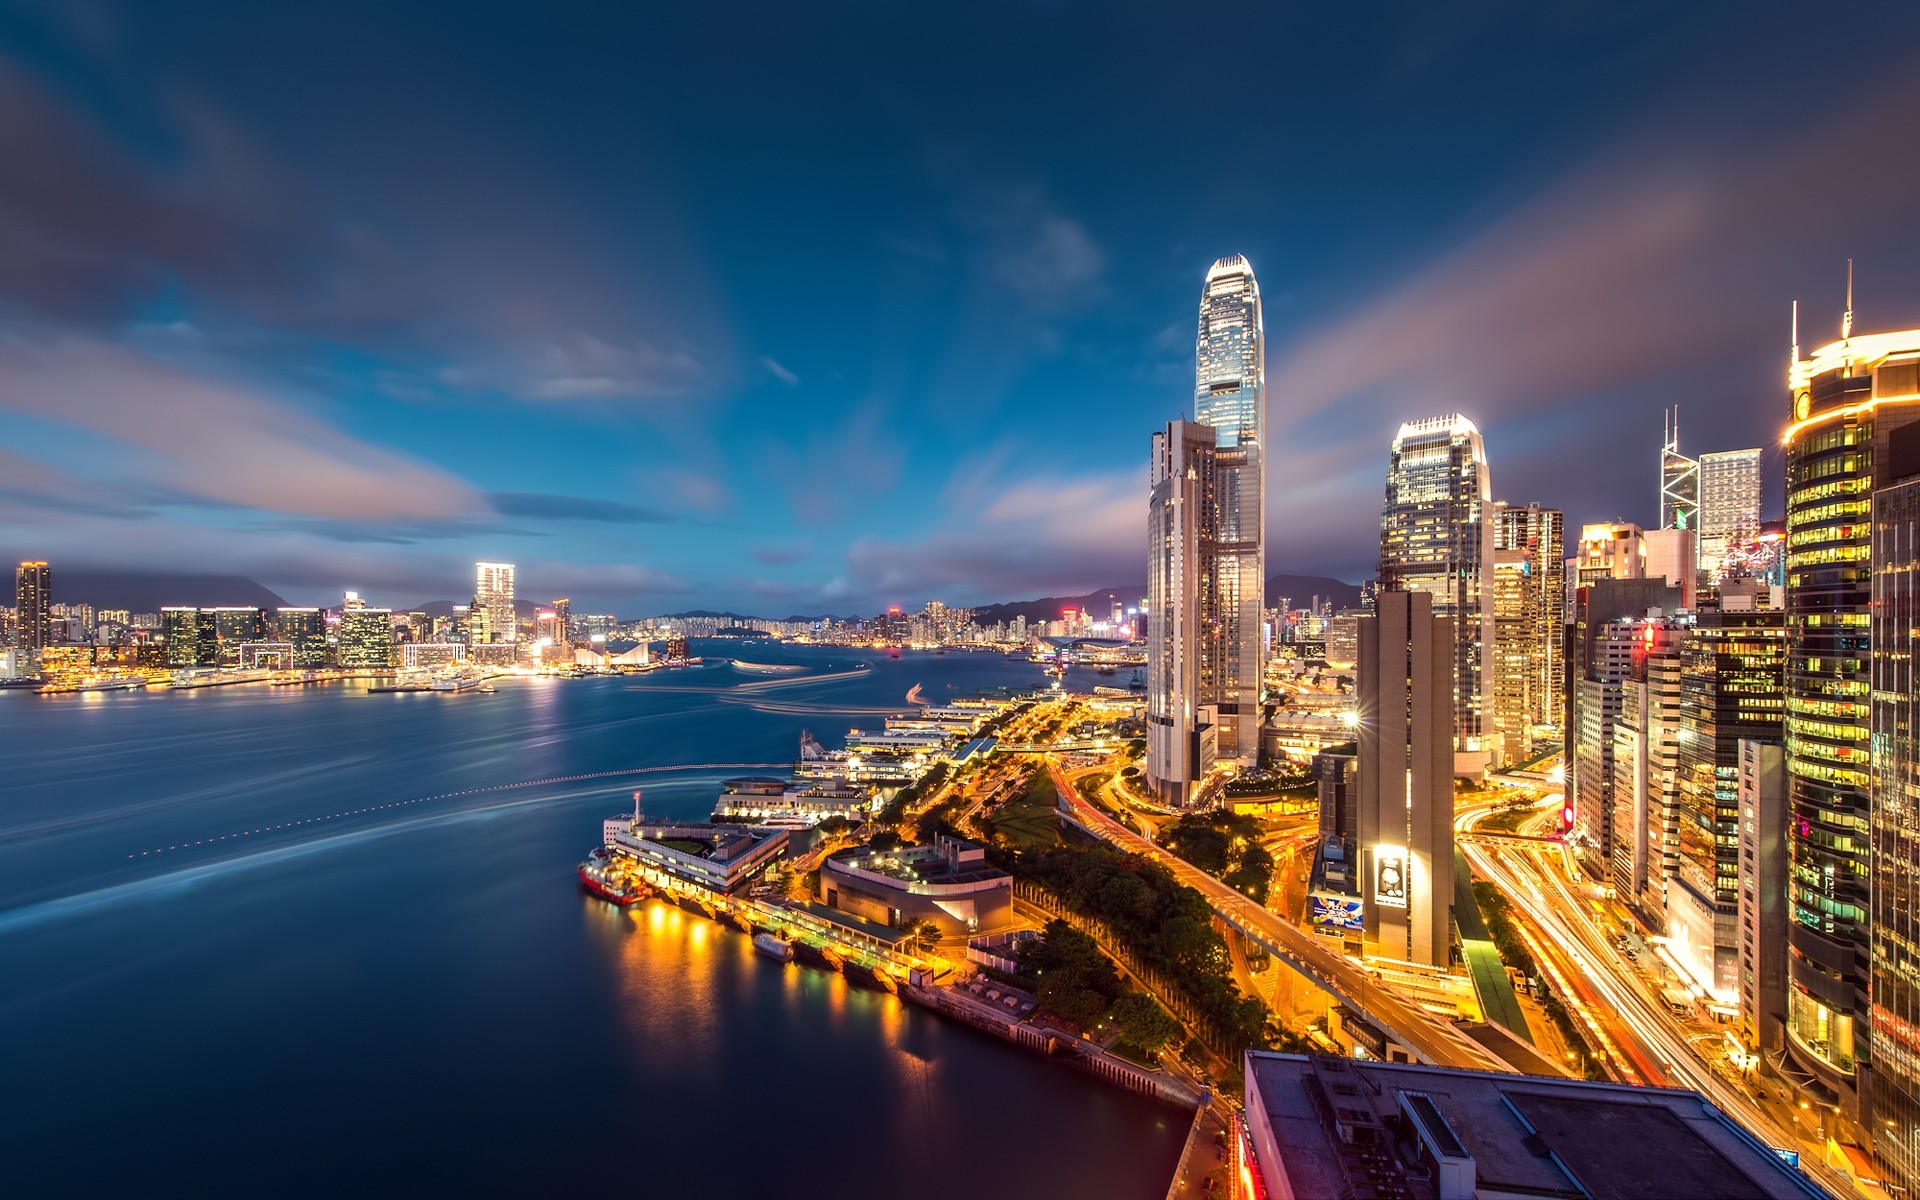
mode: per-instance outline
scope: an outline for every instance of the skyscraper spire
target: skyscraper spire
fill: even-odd
[[[1849,257],[1847,269],[1847,285],[1846,304],[1842,324],[1842,343],[1850,342],[1853,319],[1853,259]]]
[[[1791,312],[1791,332],[1790,367],[1800,362],[1800,348],[1798,338],[1798,303],[1796,299],[1792,301]]]

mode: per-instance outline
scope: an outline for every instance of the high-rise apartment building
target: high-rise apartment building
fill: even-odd
[[[45,649],[52,641],[50,569],[47,561],[21,561],[16,570],[16,605],[14,635],[14,648],[30,653]]]
[[[476,565],[476,586],[472,609],[473,642],[487,642],[514,642],[518,639],[514,564],[479,561]]]
[[[1700,505],[1700,463],[1679,451],[1678,412],[1677,407],[1669,413],[1662,413],[1666,420],[1660,466],[1660,529],[1696,530]]]
[[[1196,356],[1195,422],[1213,430],[1216,455],[1214,601],[1218,614],[1218,657],[1215,689],[1219,755],[1249,766],[1257,762],[1265,656],[1264,615],[1264,336],[1260,295],[1253,270],[1244,257],[1232,256],[1217,260],[1207,272],[1200,306]]]
[[[1564,629],[1566,621],[1564,516],[1561,510],[1532,505],[1501,504],[1496,507],[1495,551],[1523,552],[1526,607],[1534,624],[1526,639],[1530,722],[1537,726],[1560,728],[1565,707]]]
[[[1920,330],[1850,337],[1850,309],[1842,338],[1790,363],[1790,419],[1783,436],[1786,477],[1786,600],[1788,624],[1785,742],[1788,784],[1790,981],[1786,1050],[1795,1067],[1842,1097],[1844,1105],[1859,1111],[1858,1069],[1869,1062],[1870,907],[1873,888],[1869,770],[1873,489],[1882,481],[1893,431],[1920,419]],[[1893,1055],[1913,1053],[1896,1042]],[[1897,869],[1913,871],[1911,859]]]
[[[1892,430],[1880,468],[1890,481],[1873,492],[1869,774],[1870,778],[1870,1013],[1872,1060],[1870,1105],[1876,1157],[1906,1193],[1920,1183],[1920,958],[1920,743],[1920,675],[1916,675],[1915,654],[1920,651],[1920,486],[1920,423]]]
[[[1220,625],[1216,578],[1217,450],[1213,429],[1193,422],[1175,421],[1153,437],[1150,475],[1148,607],[1147,780],[1167,803],[1183,803],[1211,766],[1217,750],[1216,714]]]
[[[1402,424],[1392,443],[1381,526],[1379,589],[1421,592],[1431,596],[1436,614],[1451,619],[1455,630],[1452,674],[1456,768],[1471,773],[1503,759],[1492,728],[1488,656],[1494,643],[1492,577],[1495,537],[1489,471],[1482,437],[1470,419],[1454,415]]]
[[[1721,1004],[1734,1004],[1738,991],[1739,807],[1740,744],[1744,740],[1777,741],[1784,712],[1782,685],[1786,643],[1784,614],[1778,610],[1750,609],[1738,611],[1711,610],[1698,613],[1681,647],[1681,705],[1677,771],[1678,833],[1677,870],[1666,885],[1665,921],[1670,952],[1692,978]]]
[[[1700,511],[1697,531],[1700,569],[1710,580],[1716,580],[1725,569],[1728,547],[1753,542],[1761,531],[1762,477],[1762,450],[1754,448],[1703,454],[1699,461]]]
[[[1452,619],[1439,614],[1431,592],[1380,590],[1374,613],[1360,619],[1356,696],[1358,711],[1356,789],[1366,937],[1384,957],[1443,967],[1450,961],[1453,883],[1453,668],[1456,641]]]

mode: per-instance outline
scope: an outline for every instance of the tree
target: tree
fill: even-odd
[[[1131,990],[1114,1001],[1109,1013],[1109,1019],[1119,1031],[1123,1040],[1146,1051],[1157,1052],[1183,1032],[1180,1023],[1162,1008],[1153,998],[1142,992]]]
[[[923,953],[929,953],[936,949],[942,937],[941,929],[932,919],[920,918],[908,922],[901,931],[909,935],[913,948]]]
[[[892,830],[888,829],[876,832],[870,840],[869,845],[872,850],[883,852],[890,851],[899,847],[902,840],[899,834]]]

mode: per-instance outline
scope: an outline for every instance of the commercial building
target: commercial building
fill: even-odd
[[[1637,579],[1645,577],[1644,531],[1639,525],[1628,522],[1583,524],[1575,558],[1576,587],[1586,587],[1602,579]]]
[[[218,664],[218,640],[215,616],[212,612],[189,606],[171,606],[163,608],[161,614],[163,625],[167,666],[177,669],[211,668]]]
[[[738,891],[785,852],[789,843],[787,829],[748,829],[738,825],[650,820],[626,813],[603,822],[603,842],[611,851],[634,859],[647,882],[726,893]]]
[[[473,643],[510,643],[518,640],[515,580],[514,564],[490,562],[476,562],[476,587],[470,615],[470,638]]]
[[[1312,769],[1317,788],[1318,814],[1318,832],[1321,841],[1354,839],[1358,837],[1357,792],[1357,744],[1350,742],[1345,745],[1324,750],[1313,756]]]
[[[1650,619],[1620,626],[1610,634],[1625,633],[1630,667],[1621,684],[1621,703],[1614,730],[1612,877],[1618,898],[1637,909],[1653,928],[1663,928],[1666,884],[1677,865],[1678,835],[1677,775],[1681,709],[1681,649],[1686,627],[1670,619]]]
[[[1920,646],[1920,424],[1892,431],[1883,468],[1888,481],[1873,492],[1870,700],[1871,894],[1871,1125],[1877,1158],[1905,1191],[1920,1185],[1920,981],[1920,840],[1920,678],[1916,678],[1915,655]]]
[[[1200,308],[1196,353],[1195,422],[1213,431],[1216,459],[1213,573],[1209,582],[1219,625],[1211,634],[1218,647],[1212,698],[1218,727],[1217,748],[1221,757],[1250,767],[1257,761],[1264,666],[1264,432],[1265,414],[1263,317],[1258,286],[1251,266],[1243,256],[1218,259],[1207,271]]]
[[[1787,990],[1787,871],[1784,751],[1777,740],[1741,740],[1737,766],[1739,885],[1737,909],[1739,1018],[1744,1044],[1777,1060],[1783,1049]]]
[[[1012,875],[986,864],[984,848],[972,842],[945,834],[937,835],[933,844],[882,852],[854,846],[827,856],[820,865],[819,898],[831,908],[899,929],[917,920],[932,920],[946,937],[998,931],[1013,924]]]
[[[1562,728],[1565,700],[1564,628],[1567,620],[1564,526],[1563,511],[1538,505],[1499,504],[1495,514],[1495,552],[1508,551],[1524,554],[1526,609],[1535,625],[1526,638],[1530,721],[1534,726],[1555,730]],[[1496,602],[1496,621],[1500,618]]]
[[[1819,1200],[1827,1193],[1704,1097],[1693,1091],[1332,1057],[1248,1051],[1243,1059],[1244,1113],[1234,1148],[1235,1200],[1315,1200],[1333,1197],[1392,1197],[1398,1200],[1559,1199],[1642,1200],[1648,1197],[1752,1197],[1770,1200]]]
[[[1150,482],[1147,641],[1147,782],[1166,803],[1183,804],[1214,763],[1218,745],[1217,708],[1219,609],[1214,581],[1217,555],[1217,480],[1215,435],[1211,427],[1175,420],[1153,438]]]
[[[1664,427],[1660,467],[1660,530],[1692,530],[1697,528],[1700,503],[1700,467],[1698,461],[1679,452],[1678,408],[1663,413]]]
[[[1698,613],[1681,646],[1680,713],[1677,772],[1678,834],[1677,869],[1666,886],[1665,920],[1671,954],[1689,978],[1719,1004],[1732,1007],[1739,991],[1740,759],[1742,741],[1777,741],[1784,713],[1783,680],[1786,638],[1784,614],[1777,610],[1751,609],[1742,611],[1706,611]]]
[[[1490,479],[1482,437],[1470,419],[1456,415],[1402,424],[1392,443],[1381,526],[1379,588],[1430,595],[1434,613],[1452,621],[1455,640],[1450,657],[1453,741],[1459,757],[1454,769],[1472,775],[1504,760],[1492,727],[1489,655],[1494,641],[1492,578],[1494,535]]]
[[[1492,575],[1493,639],[1490,660],[1492,727],[1509,756],[1516,760],[1527,758],[1537,717],[1535,660],[1540,657],[1538,640],[1541,631],[1536,608],[1537,592],[1529,586],[1530,566],[1526,551],[1495,549]]]
[[[210,612],[214,622],[216,649],[216,665],[223,668],[234,668],[241,664],[241,646],[263,642],[266,638],[266,614],[262,608],[242,606],[222,606],[202,611]]]
[[[744,777],[724,781],[712,816],[717,820],[810,826],[832,816],[856,821],[878,807],[877,798],[872,788],[827,782],[788,781],[770,777]]]
[[[285,606],[275,610],[273,624],[278,641],[289,644],[292,648],[293,666],[298,669],[317,669],[329,664],[329,652],[326,614],[318,607]]]
[[[1786,469],[1786,598],[1788,625],[1785,735],[1790,863],[1788,1061],[1804,1080],[1858,1111],[1857,1069],[1869,1060],[1870,907],[1874,873],[1871,862],[1869,621],[1872,580],[1872,491],[1886,480],[1877,474],[1890,460],[1892,433],[1920,418],[1920,330],[1852,337],[1850,310],[1841,337],[1802,360],[1797,349],[1789,372],[1790,416],[1783,438]]]
[[[35,560],[19,562],[16,572],[16,605],[13,643],[15,648],[30,654],[44,649],[52,643],[50,567],[47,562]]]
[[[1676,529],[1649,530],[1643,535],[1644,577],[1664,580],[1682,591],[1681,607],[1690,611],[1696,607],[1698,570],[1697,535],[1693,529]]]
[[[1367,941],[1384,957],[1444,968],[1450,960],[1453,882],[1453,761],[1451,672],[1456,642],[1452,618],[1437,614],[1430,593],[1382,590],[1376,597],[1375,612],[1360,622],[1357,676],[1357,802]]]
[[[392,636],[392,613],[390,609],[362,607],[343,608],[338,631],[337,662],[342,669],[385,670],[392,667],[394,656],[394,644]]]
[[[1725,571],[1729,546],[1751,544],[1761,533],[1762,473],[1762,450],[1753,448],[1703,454],[1699,461],[1700,512],[1698,525],[1700,569],[1709,580],[1717,580]]]

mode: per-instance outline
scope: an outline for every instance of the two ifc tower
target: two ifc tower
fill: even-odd
[[[1258,761],[1265,650],[1264,459],[1265,394],[1263,321],[1257,280],[1247,259],[1237,255],[1217,260],[1206,273],[1198,320],[1193,420],[1175,420],[1153,436],[1149,505],[1147,783],[1164,803],[1183,808],[1218,765],[1254,766]],[[1435,615],[1432,595],[1410,589],[1382,594],[1378,614],[1361,622],[1359,654],[1358,804],[1367,933],[1391,957],[1436,964],[1447,961],[1448,909],[1431,903],[1438,879],[1451,870],[1454,627],[1451,615]]]

